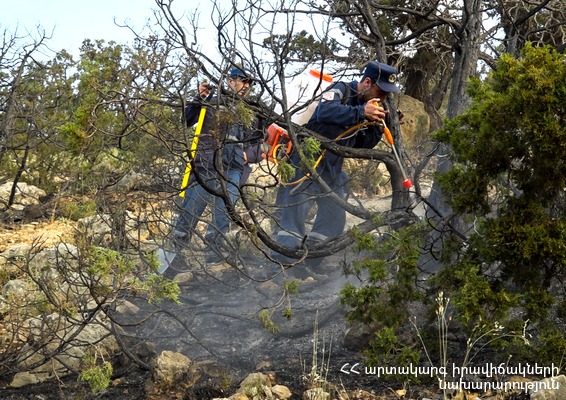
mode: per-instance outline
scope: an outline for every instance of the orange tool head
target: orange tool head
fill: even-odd
[[[386,126],[384,126],[383,132],[388,143],[388,144],[393,145],[394,143],[393,137],[388,127]]]

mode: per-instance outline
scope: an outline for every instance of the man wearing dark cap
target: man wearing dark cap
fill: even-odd
[[[401,91],[396,84],[398,71],[394,67],[378,62],[372,61],[367,64],[361,81],[345,82],[338,82],[323,93],[320,101],[306,127],[333,141],[350,128],[366,121],[381,121],[388,113],[381,105],[391,93],[397,93]],[[296,187],[290,185],[284,189],[280,228],[276,237],[278,244],[291,248],[298,248],[304,242],[307,247],[322,241],[342,235],[345,225],[346,213],[323,189],[314,179],[308,178]],[[320,177],[340,198],[345,198],[345,187],[347,183],[342,169],[344,158],[331,152],[327,152],[317,168]],[[357,148],[374,148],[382,137],[381,126],[372,125],[354,135],[336,140],[339,145]],[[313,200],[317,205],[317,212],[311,232],[306,232],[305,219],[306,212]],[[292,182],[297,181],[309,173],[300,167],[298,156],[292,158],[296,168],[296,175]],[[274,252],[273,257],[288,264],[297,261]],[[323,259],[310,260],[311,265],[316,264]]]
[[[176,223],[174,235],[177,243],[188,243],[207,206],[213,204],[212,221],[208,225],[205,238],[210,250],[206,258],[207,263],[215,263],[223,261],[223,235],[228,232],[230,225],[230,218],[225,202],[225,198],[234,205],[239,196],[239,186],[243,173],[249,169],[248,163],[261,161],[261,151],[258,142],[264,136],[257,120],[249,127],[239,121],[235,111],[235,102],[249,95],[254,79],[250,70],[242,67],[234,67],[227,74],[228,91],[212,97],[211,86],[207,83],[202,83],[199,87],[199,96],[185,108],[185,118],[188,127],[197,123],[202,107],[207,109],[199,138],[190,178],[181,206],[181,212]],[[196,175],[204,183],[199,185]],[[215,164],[216,159],[221,162]],[[217,167],[221,163],[221,170]],[[221,188],[225,183],[225,189]]]

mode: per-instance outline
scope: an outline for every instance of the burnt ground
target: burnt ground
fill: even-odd
[[[286,271],[285,279],[279,266],[258,258],[243,260],[238,269],[228,267],[202,268],[193,260],[189,261],[194,275],[192,280],[182,284],[181,304],[161,304],[166,312],[153,315],[136,334],[153,343],[157,352],[165,349],[182,353],[194,361],[213,364],[225,370],[232,382],[236,383],[250,373],[255,371],[274,372],[277,383],[287,385],[298,394],[303,385],[302,376],[309,372],[314,363],[328,363],[328,380],[354,387],[361,379],[341,373],[340,368],[346,363],[362,362],[362,356],[343,347],[344,332],[347,328],[343,309],[340,305],[339,292],[347,281],[355,282],[354,278],[344,276],[341,264],[353,255],[343,252],[325,259],[322,265],[316,268],[300,265]],[[284,282],[289,280],[299,282],[296,293],[285,296],[283,288]],[[283,312],[287,308],[292,311],[292,317],[286,317]],[[270,315],[269,322],[260,316]],[[207,375],[203,374],[201,381],[206,381]],[[312,350],[316,339],[317,351]],[[181,270],[185,266],[174,264]],[[313,351],[316,356],[313,362]]]
[[[363,355],[345,347],[344,337],[348,327],[345,318],[345,310],[341,307],[339,293],[346,282],[357,283],[356,278],[344,276],[342,265],[355,256],[347,250],[324,260],[321,266],[314,268],[301,264],[287,271],[285,279],[299,282],[296,293],[286,296],[283,291],[284,279],[278,266],[267,263],[257,258],[246,260],[236,268],[225,264],[213,266],[203,265],[197,261],[201,256],[193,254],[176,258],[172,268],[165,273],[173,277],[173,268],[192,271],[193,278],[181,284],[182,291],[180,304],[169,301],[154,306],[131,299],[140,309],[121,316],[124,327],[123,339],[127,349],[142,363],[147,363],[163,350],[179,352],[190,358],[199,367],[187,377],[187,385],[165,392],[152,386],[151,373],[137,366],[128,358],[121,356],[114,360],[115,372],[110,388],[93,395],[86,384],[78,381],[75,375],[56,382],[44,383],[16,389],[0,389],[0,400],[99,400],[103,399],[124,400],[206,400],[218,397],[228,397],[234,393],[241,379],[253,372],[263,372],[272,375],[276,383],[289,387],[293,394],[292,399],[299,399],[306,388],[305,378],[313,367],[333,386],[348,391],[348,399],[356,400],[411,399],[441,399],[442,395],[432,384],[426,387],[387,383],[375,376],[363,374]],[[360,374],[342,372],[357,363]],[[271,325],[260,319],[262,311],[269,312]],[[285,316],[283,310],[289,306],[293,316]],[[506,397],[506,399],[523,400],[529,397]],[[360,389],[366,395],[357,395]]]
[[[342,373],[340,369],[346,364],[363,363],[362,355],[344,348],[344,334],[347,328],[343,309],[340,304],[339,293],[347,281],[355,283],[355,278],[345,276],[341,264],[354,256],[346,251],[325,259],[321,265],[315,268],[299,265],[286,271],[285,279],[279,266],[256,258],[244,261],[235,268],[226,264],[213,266],[202,265],[195,254],[179,256],[165,275],[174,276],[173,269],[193,271],[192,279],[180,285],[182,289],[180,304],[167,301],[155,306],[133,300],[140,309],[123,317],[121,322],[125,324],[124,340],[131,352],[143,362],[148,362],[154,356],[164,350],[179,352],[205,367],[188,380],[195,381],[194,385],[182,389],[184,397],[169,397],[202,400],[217,397],[228,397],[241,379],[250,373],[259,371],[273,373],[276,383],[288,386],[297,399],[305,388],[304,376],[310,372],[314,365],[317,372],[324,375],[327,381],[349,390],[362,388],[368,391],[385,389],[376,377]],[[15,390],[0,389],[0,399],[110,399],[124,400],[162,398],[148,395],[149,373],[122,359],[115,361],[115,376],[110,388],[96,395],[91,394],[84,383],[78,383],[76,377],[65,378],[60,382],[39,384]],[[297,291],[286,296],[283,283],[290,280],[298,282]],[[284,309],[292,311],[292,316],[285,315]],[[320,366],[325,364],[327,371],[322,371]]]

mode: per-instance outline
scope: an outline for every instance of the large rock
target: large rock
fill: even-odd
[[[430,118],[425,110],[424,105],[421,101],[406,95],[400,97],[399,109],[403,111],[404,117],[401,123],[401,130],[405,147],[414,147],[423,141],[428,138],[430,129]]]
[[[252,373],[247,376],[243,379],[237,392],[246,396],[252,400],[269,400],[274,398],[271,389],[272,384],[270,379],[267,375],[260,373]]]
[[[0,258],[7,265],[15,265],[18,278],[7,281],[2,288],[0,303],[0,311],[10,315],[2,322],[11,328],[2,332],[1,341],[7,343],[13,343],[23,346],[18,352],[17,370],[22,371],[14,376],[11,386],[18,387],[77,372],[82,369],[81,360],[93,351],[105,358],[117,352],[118,347],[114,337],[111,333],[110,324],[104,313],[100,311],[93,315],[84,310],[99,310],[99,304],[94,301],[89,288],[77,273],[78,250],[74,245],[63,243],[42,249],[29,247],[15,247],[3,252]]]
[[[114,193],[128,193],[134,190],[139,190],[149,185],[152,181],[152,176],[143,174],[133,171],[128,171],[113,185],[108,188],[108,191]]]
[[[103,321],[99,320],[85,326],[78,325],[70,322],[67,316],[54,313],[47,316],[31,318],[23,323],[20,334],[20,338],[27,343],[19,353],[19,357],[22,361],[18,364],[18,369],[25,372],[20,372],[15,375],[10,385],[12,387],[21,387],[26,385],[38,383],[57,377],[62,377],[81,369],[81,361],[88,352],[95,348],[98,353],[106,357],[117,352],[118,346],[114,337],[109,335],[109,329]],[[32,343],[44,343],[45,347],[39,353]],[[57,358],[52,358],[49,354],[56,354]],[[29,367],[37,365],[28,371]],[[45,339],[48,335],[50,340]]]
[[[96,244],[103,245],[111,243],[113,238],[118,230],[123,230],[127,238],[130,242],[138,244],[144,251],[155,249],[156,245],[150,238],[150,233],[147,225],[150,217],[144,217],[138,216],[127,210],[122,221],[115,220],[115,217],[109,214],[99,214],[83,218],[77,221],[79,229],[87,234]]]
[[[292,394],[289,388],[285,386],[281,385],[274,385],[271,389],[271,391],[275,397],[276,399],[285,400],[291,398]]]
[[[155,384],[162,388],[172,388],[182,383],[187,377],[189,373],[191,364],[191,360],[182,354],[171,351],[163,351],[157,358],[155,362],[155,367],[153,373],[153,379]]]
[[[21,301],[25,301],[32,296],[31,292],[32,286],[28,281],[21,279],[12,279],[7,282],[2,288],[2,297],[11,303],[18,303]]]
[[[371,327],[366,324],[359,322],[355,322],[350,326],[349,326],[344,335],[344,340],[343,344],[345,348],[353,351],[357,351],[367,347],[372,338],[374,337],[375,333],[379,328],[378,326]]]
[[[0,262],[13,262],[19,259],[24,259],[29,254],[32,249],[32,246],[27,244],[20,244],[9,248],[7,250],[0,254]]]
[[[78,249],[75,245],[68,243],[59,243],[58,245],[45,248],[33,256],[28,264],[28,270],[34,280],[43,279],[44,282],[50,280],[55,284],[61,284],[61,279],[57,269],[61,268],[67,271],[73,271],[77,270],[79,253]]]
[[[45,191],[32,185],[29,185],[23,181],[17,184],[14,201],[12,208],[16,210],[23,210],[26,206],[40,203],[40,198],[47,195]],[[10,196],[13,184],[12,182],[8,182],[0,186],[0,211],[5,209],[5,205]]]
[[[249,400],[249,398],[245,395],[240,393],[236,393],[228,398],[227,400]]]

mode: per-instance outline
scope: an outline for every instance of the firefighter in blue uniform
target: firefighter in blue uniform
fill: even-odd
[[[349,83],[339,82],[327,89],[306,126],[309,129],[329,139],[335,140],[348,129],[365,121],[379,121],[387,116],[387,112],[381,105],[391,93],[401,92],[396,82],[398,72],[394,67],[371,60],[366,67],[361,82],[354,81]],[[276,236],[276,243],[296,250],[306,238],[306,246],[342,235],[345,226],[346,212],[323,189],[315,180],[308,178],[296,186],[290,185],[284,188],[280,227]],[[347,177],[342,170],[344,158],[328,151],[318,166],[317,171],[320,177],[336,195],[345,199],[345,188],[347,184]],[[337,140],[340,145],[356,148],[373,148],[378,144],[383,133],[378,125],[372,125],[352,136]],[[317,212],[312,229],[307,234],[305,224],[305,216],[313,201],[317,204]],[[299,168],[298,158],[296,154],[292,159],[296,166],[297,173],[292,182],[300,180],[306,173]],[[297,261],[274,252],[273,257],[282,262],[291,263]]]
[[[246,68],[233,67],[228,74],[229,93],[223,93],[221,97],[215,96],[207,100],[204,106],[203,99],[208,98],[211,92],[208,84],[204,83],[199,86],[199,97],[185,108],[185,118],[188,127],[196,123],[202,107],[206,106],[207,110],[202,128],[194,161],[194,167],[181,206],[181,211],[175,227],[174,235],[177,243],[188,243],[207,205],[213,205],[212,220],[208,225],[205,238],[210,250],[206,258],[208,264],[223,261],[222,249],[220,245],[223,241],[223,235],[228,232],[230,225],[230,216],[225,203],[225,197],[233,206],[239,197],[239,186],[242,180],[247,178],[250,168],[248,163],[262,161],[258,143],[264,137],[256,119],[256,126],[248,127],[238,121],[233,106],[234,101],[249,96],[254,79],[250,70]],[[219,113],[227,113],[223,118],[219,118]],[[204,184],[198,184],[197,175]],[[225,192],[222,188],[222,181],[225,185]],[[217,167],[221,163],[221,170]],[[216,163],[218,157],[220,162]]]

